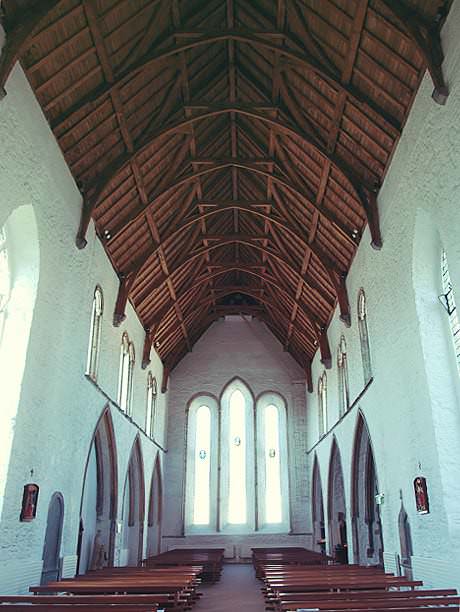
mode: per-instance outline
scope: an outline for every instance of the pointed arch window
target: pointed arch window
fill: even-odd
[[[0,343],[3,335],[3,330],[6,318],[7,306],[9,301],[11,289],[11,278],[9,262],[8,258],[7,239],[5,228],[0,228]]]
[[[97,375],[99,360],[103,311],[103,296],[102,289],[98,286],[96,286],[93,297],[91,317],[90,333],[88,349],[86,374],[94,380],[97,380]]]
[[[250,391],[242,381],[237,379],[231,382],[224,391],[221,402],[222,417],[221,422],[221,498],[222,502],[221,515],[221,529],[225,531],[242,532],[255,529],[255,433],[254,404],[253,397]]]
[[[372,367],[370,349],[367,319],[367,309],[365,291],[361,288],[358,295],[358,325],[360,341],[362,360],[364,380],[366,386],[372,378]]]
[[[157,396],[157,383],[151,372],[149,372],[147,380],[147,393],[146,408],[145,431],[150,438],[154,439],[155,437],[156,414]]]
[[[217,459],[218,445],[218,409],[216,401],[207,395],[193,399],[188,411],[187,434],[187,458],[185,527],[188,532],[216,531],[217,521],[217,479],[218,463]]]
[[[328,427],[327,402],[327,379],[326,372],[323,372],[318,381],[318,405],[319,409],[318,413],[319,423],[319,437],[324,436],[327,431]]]
[[[125,332],[122,337],[120,357],[119,382],[118,395],[118,403],[120,407],[128,416],[132,416],[132,401],[133,375],[135,360],[135,354],[133,342],[130,342],[128,334]]]
[[[338,369],[338,379],[339,409],[339,413],[341,417],[349,410],[349,384],[348,371],[347,350],[345,337],[342,335],[338,349],[337,361]]]
[[[442,288],[445,305],[449,318],[450,327],[453,343],[458,371],[460,372],[460,324],[456,305],[454,292],[452,284],[448,265],[447,256],[445,250],[442,250],[441,259],[441,266]]]
[[[258,528],[273,531],[288,531],[289,513],[288,503],[289,495],[288,485],[287,436],[287,420],[284,400],[277,393],[266,393],[258,400],[256,408],[257,423],[258,457],[257,465],[258,471]]]

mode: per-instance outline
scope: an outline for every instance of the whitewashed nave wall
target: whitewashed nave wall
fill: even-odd
[[[64,499],[64,523],[61,556],[69,558],[67,571],[74,569],[85,464],[95,428],[107,400],[85,376],[92,298],[96,283],[103,288],[104,310],[98,384],[116,402],[117,394],[121,336],[127,330],[136,352],[132,422],[115,407],[111,408],[116,443],[118,478],[118,515],[120,519],[127,466],[134,439],[139,433],[142,448],[147,505],[153,468],[158,449],[136,425],[144,426],[146,399],[147,370],[140,370],[144,332],[132,308],[128,305],[126,321],[118,328],[112,327],[112,314],[119,282],[92,228],[86,249],[79,252],[73,243],[79,221],[82,199],[38,104],[20,67],[16,66],[6,86],[7,95],[0,103],[0,141],[3,147],[0,162],[0,227],[6,222],[10,228],[9,253],[12,266],[13,290],[20,298],[30,300],[31,308],[21,313],[22,322],[10,314],[2,346],[0,374],[2,394],[0,421],[1,440],[0,497],[2,504],[0,532],[0,592],[21,591],[40,580],[43,544],[49,500],[55,491],[61,492]],[[19,522],[23,484],[35,482],[40,488],[36,519],[28,524]],[[158,393],[158,442],[164,446],[167,395]],[[162,363],[152,350],[151,370],[161,388]],[[7,340],[7,330],[15,322],[19,336]],[[30,336],[23,333],[30,323]],[[148,530],[145,524],[144,539]]]
[[[460,49],[460,4],[457,0],[453,5],[443,32],[445,67],[450,93],[446,106],[437,106],[431,98],[432,82],[427,75],[419,92],[379,197],[379,206],[384,244],[380,253],[371,248],[367,230],[347,280],[352,312],[352,327],[347,329],[336,314],[328,331],[334,366],[327,372],[329,433],[318,443],[318,407],[316,385],[323,368],[317,355],[313,365],[314,393],[308,395],[307,423],[310,475],[316,453],[319,461],[326,512],[330,452],[334,435],[340,450],[345,482],[348,541],[352,547],[351,500],[351,475],[353,444],[359,408],[365,416],[372,441],[380,492],[384,493],[384,503],[381,507],[385,556],[387,562],[400,552],[398,518],[401,505],[400,490],[412,530],[414,575],[430,584],[460,586],[460,415],[460,379],[457,371],[447,315],[437,298],[442,292],[440,267],[441,249],[446,249],[453,285],[460,301]],[[358,397],[364,386],[357,320],[357,296],[361,286],[366,291],[370,341],[374,379],[366,392],[347,415],[339,422],[337,349],[342,333],[347,343],[351,401]],[[419,475],[427,477],[431,513],[424,515],[417,514],[412,481]]]

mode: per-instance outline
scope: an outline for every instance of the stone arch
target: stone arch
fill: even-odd
[[[362,413],[359,413],[356,429],[353,454],[351,491],[352,495],[351,505],[352,513],[352,527],[354,562],[362,564],[383,565],[383,549],[382,530],[379,505],[376,504],[376,496],[379,490],[373,450],[368,428]]]
[[[329,548],[330,554],[336,557],[341,563],[348,563],[348,547],[347,532],[345,492],[343,472],[341,460],[340,451],[335,437],[334,436],[331,450],[329,467],[328,490],[328,516]]]
[[[77,549],[78,553],[77,573],[84,573],[91,567],[95,537],[99,531],[99,542],[104,548],[105,563],[113,566],[115,545],[115,532],[117,512],[117,492],[118,482],[116,449],[114,429],[109,407],[106,405],[96,426],[90,446],[85,469],[80,510],[80,529]]]
[[[319,462],[315,453],[312,480],[312,510],[313,532],[313,546],[314,550],[325,553],[326,547],[326,537],[324,515],[324,508],[322,488],[321,477],[319,467]]]
[[[163,489],[161,473],[160,457],[158,452],[156,458],[151,479],[148,515],[147,548],[147,557],[159,554],[161,547],[162,507],[163,509]]]
[[[43,551],[43,564],[41,578],[41,584],[46,584],[49,582],[57,580],[59,576],[59,565],[63,526],[64,516],[64,498],[60,492],[55,492],[52,496],[49,504]]]
[[[122,533],[122,557],[120,560],[120,565],[127,565],[136,566],[142,561],[143,551],[143,540],[145,509],[145,488],[143,459],[139,435],[137,435],[132,447],[125,480],[122,513],[123,528]]]

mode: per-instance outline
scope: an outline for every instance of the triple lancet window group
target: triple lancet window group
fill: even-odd
[[[273,392],[263,393],[256,401],[247,386],[241,380],[235,380],[226,387],[219,401],[212,396],[204,395],[194,398],[188,407],[187,436],[187,469],[185,530],[189,533],[206,532],[244,532],[260,530],[276,532],[288,532],[288,496],[286,406],[282,396]]]

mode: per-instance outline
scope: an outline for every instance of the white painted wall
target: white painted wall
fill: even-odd
[[[382,511],[384,547],[387,560],[399,552],[398,519],[401,492],[412,530],[415,576],[431,584],[448,584],[460,587],[460,478],[460,428],[459,377],[455,366],[448,326],[448,318],[436,298],[441,292],[440,261],[441,246],[446,249],[458,303],[460,297],[460,40],[460,2],[455,1],[443,32],[443,45],[446,57],[444,69],[451,93],[445,107],[437,106],[431,98],[432,82],[426,75],[379,196],[379,204],[384,244],[381,252],[373,251],[366,231],[347,280],[352,310],[352,328],[346,329],[336,314],[329,329],[331,348],[334,355],[343,332],[347,341],[351,400],[364,389],[357,321],[356,302],[360,286],[366,290],[374,380],[358,404],[339,422],[337,365],[327,372],[330,433],[318,443],[318,410],[316,393],[308,396],[308,415],[307,422],[310,476],[313,468],[314,453],[318,455],[325,502],[327,498],[329,457],[333,435],[337,437],[344,472],[349,541],[351,546],[350,504],[352,451],[358,407],[364,413],[372,439],[380,490],[386,495]],[[419,473],[427,477],[431,511],[429,515],[417,515],[412,482]],[[313,379],[315,385],[323,369],[317,355],[313,365]]]
[[[127,466],[133,441],[139,431],[134,422],[144,425],[147,375],[140,367],[144,337],[144,332],[131,306],[127,310],[127,319],[120,328],[113,328],[111,321],[118,285],[117,278],[91,226],[87,249],[77,251],[74,243],[81,207],[81,197],[46,121],[20,67],[16,65],[7,84],[7,95],[0,103],[0,141],[3,147],[0,162],[0,226],[20,211],[32,206],[37,230],[39,259],[37,295],[29,336],[21,350],[24,363],[23,375],[16,381],[16,400],[0,413],[2,436],[11,442],[11,451],[2,445],[3,479],[0,494],[3,505],[0,528],[0,592],[12,592],[11,574],[15,575],[14,590],[21,591],[40,579],[42,550],[49,500],[56,490],[63,494],[65,506],[64,528],[61,554],[72,559],[76,552],[84,471],[92,437],[97,421],[107,400],[85,376],[92,298],[95,285],[99,283],[104,293],[104,313],[98,383],[110,397],[116,399],[121,335],[126,329],[137,350],[134,374],[133,424],[116,407],[111,408],[117,445],[119,517]],[[36,520],[29,523],[19,523],[23,484],[36,482],[40,487]],[[144,464],[145,490],[149,490],[154,462],[158,449],[144,434],[140,433]],[[163,445],[167,394],[158,394],[160,421],[158,440]],[[18,235],[11,242],[12,261],[21,255],[19,247],[34,239],[31,233],[20,236],[25,242],[18,243]],[[153,350],[151,369],[161,387],[162,364]],[[0,368],[0,387],[3,391],[10,382],[7,368]]]
[[[303,535],[286,537],[293,546],[310,542],[311,537],[306,532],[306,519],[308,510],[306,485],[307,469],[306,463],[305,396],[304,374],[292,358],[262,323],[248,318],[228,317],[214,323],[196,344],[192,352],[183,359],[171,375],[169,403],[168,446],[169,450],[166,460],[166,481],[168,485],[166,496],[166,508],[163,532],[163,548],[191,543],[209,542],[226,547],[231,553],[233,544],[239,539],[233,534],[209,536],[190,536],[181,541],[176,538],[183,535],[183,515],[185,476],[185,434],[187,406],[194,396],[206,393],[219,399],[229,381],[236,377],[242,378],[256,399],[264,392],[275,391],[285,399],[287,407],[291,523],[292,533]],[[275,536],[264,536],[260,533],[257,537],[258,545],[274,541]],[[287,539],[278,537],[278,542]]]
[[[380,490],[385,494],[382,516],[385,557],[388,564],[399,550],[397,523],[401,491],[412,529],[415,575],[430,584],[460,587],[460,478],[460,384],[451,349],[447,319],[436,298],[440,290],[439,260],[441,245],[446,249],[453,282],[460,302],[460,44],[460,0],[455,0],[443,33],[446,77],[451,91],[446,107],[437,106],[431,99],[432,83],[427,75],[421,87],[379,197],[384,246],[381,252],[371,250],[366,232],[347,281],[354,323],[347,330],[335,315],[328,334],[334,353],[343,332],[347,341],[351,399],[362,392],[363,382],[356,316],[356,298],[361,285],[366,289],[374,380],[364,396],[339,423],[337,367],[328,372],[329,424],[332,429],[318,445],[317,399],[310,395],[305,417],[305,388],[302,373],[261,323],[216,322],[171,375],[168,444],[172,452],[166,457],[166,505],[163,547],[222,543],[224,536],[182,538],[185,407],[194,393],[207,392],[219,396],[226,383],[235,375],[245,379],[255,395],[271,389],[281,393],[287,400],[289,428],[291,524],[294,534],[311,533],[310,478],[315,452],[318,457],[327,513],[328,468],[333,434],[337,438],[344,472],[348,522],[350,515],[352,449],[358,406],[364,413],[372,439]],[[74,241],[82,199],[21,69],[16,67],[7,84],[7,97],[0,102],[0,226],[20,207],[33,206],[37,226],[39,261],[37,296],[16,405],[2,414],[1,428],[6,426],[13,453],[4,450],[4,482],[0,494],[4,499],[0,528],[0,592],[20,592],[39,579],[48,503],[54,491],[62,491],[65,503],[62,555],[72,560],[76,547],[84,469],[94,428],[106,401],[84,376],[92,295],[96,282],[103,287],[106,310],[103,323],[99,383],[108,394],[116,398],[120,334],[126,329],[136,348],[134,419],[142,423],[147,373],[139,368],[144,333],[131,307],[120,330],[110,326],[118,282],[91,227],[86,250],[76,251]],[[117,442],[119,515],[130,451],[138,429],[115,408],[111,408]],[[264,534],[224,540],[229,556],[246,554],[232,547],[248,547],[249,543],[296,544],[310,541],[309,535],[268,536]],[[31,524],[18,522],[23,484],[32,481],[41,485],[37,516]],[[416,513],[411,482],[420,472],[428,479],[431,513],[423,516]],[[141,433],[147,492],[157,448]],[[161,383],[161,364],[154,354],[151,369]],[[313,367],[315,383],[323,369],[316,357]],[[165,411],[167,397],[159,395],[159,409]],[[5,370],[0,368],[0,388],[5,388]],[[351,546],[351,522],[347,529]]]

